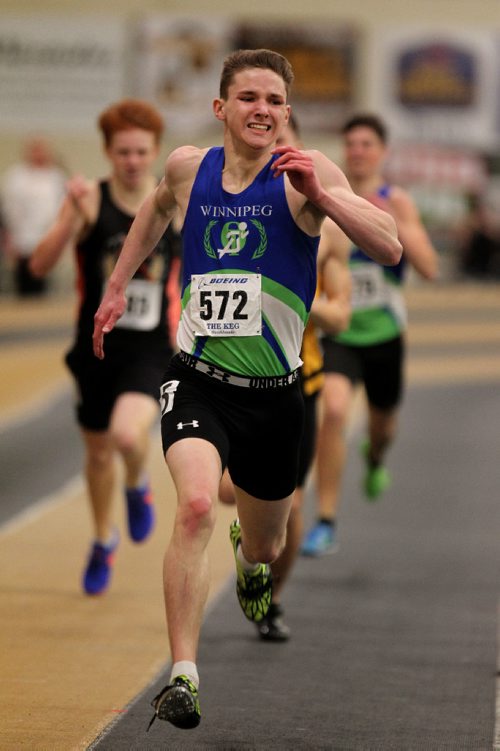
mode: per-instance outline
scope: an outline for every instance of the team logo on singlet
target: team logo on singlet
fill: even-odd
[[[265,252],[267,248],[267,237],[264,225],[259,220],[251,219],[247,221],[226,221],[218,233],[219,220],[212,220],[207,224],[204,235],[204,247],[208,256],[215,259],[222,259],[225,255],[238,256],[248,246],[253,251],[252,260],[260,258]],[[213,237],[217,237],[217,247],[213,248],[212,241]]]

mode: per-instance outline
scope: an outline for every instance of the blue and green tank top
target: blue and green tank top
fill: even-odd
[[[209,150],[202,160],[193,184],[183,229],[182,311],[177,340],[180,349],[231,372],[251,376],[273,376],[285,374],[301,366],[300,353],[303,334],[316,288],[316,262],[319,237],[308,236],[296,224],[288,208],[283,175],[275,178],[271,169],[274,156],[245,190],[237,194],[226,192],[222,186],[222,172],[224,165],[224,151],[221,146]]]
[[[367,346],[383,343],[399,336],[406,326],[407,317],[406,308],[401,289],[404,280],[405,262],[403,257],[396,266],[384,266],[372,260],[359,248],[353,246],[350,253],[349,264],[352,281],[352,313],[349,327],[334,338],[339,342],[353,346]],[[389,195],[390,187],[386,185],[379,188],[378,195],[385,198]]]

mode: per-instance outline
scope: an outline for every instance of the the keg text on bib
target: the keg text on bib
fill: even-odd
[[[236,273],[234,274],[195,274],[191,276],[191,297],[190,301],[192,320],[195,328],[194,333],[198,336],[220,337],[225,336],[256,336],[262,333],[262,313],[261,274]]]

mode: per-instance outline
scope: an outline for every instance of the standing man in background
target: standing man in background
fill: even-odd
[[[415,205],[409,194],[400,187],[387,185],[382,171],[387,149],[387,128],[379,117],[369,114],[358,114],[349,119],[342,128],[346,174],[355,193],[393,216],[403,248],[402,260],[395,266],[387,267],[372,259],[357,245],[352,246],[349,262],[353,284],[351,321],[347,330],[334,337],[327,334],[323,339],[325,367],[325,382],[322,394],[322,418],[318,438],[317,463],[317,520],[304,539],[302,553],[310,557],[334,551],[336,544],[336,522],[342,477],[347,455],[346,430],[356,386],[363,384],[368,404],[368,436],[362,447],[365,466],[363,489],[367,500],[374,501],[389,487],[391,479],[385,464],[385,456],[396,434],[398,410],[403,392],[404,338],[407,320],[406,309],[401,288],[408,263],[423,279],[434,280],[438,272],[438,256],[422,223]]]
[[[52,226],[38,245],[31,260],[32,274],[42,277],[55,266],[68,245],[75,247],[80,298],[75,342],[65,359],[75,380],[78,394],[76,412],[85,448],[85,473],[94,529],[94,537],[82,582],[85,593],[95,595],[103,593],[109,585],[119,536],[114,520],[113,498],[116,481],[116,454],[122,458],[125,470],[125,496],[129,534],[134,542],[143,542],[154,529],[154,509],[146,466],[151,427],[158,416],[161,378],[172,353],[167,284],[178,272],[179,262],[174,262],[176,238],[172,229],[161,235],[127,287],[127,310],[108,339],[108,358],[104,361],[97,360],[92,351],[94,317],[106,284],[135,215],[146,196],[154,190],[157,180],[152,171],[158,155],[164,124],[160,112],[142,100],[126,99],[112,105],[101,114],[98,121],[111,171],[107,178],[97,181],[76,176],[68,183],[68,193]]]
[[[19,296],[40,295],[46,291],[46,281],[32,274],[29,264],[31,256],[38,242],[53,222],[65,193],[66,174],[55,158],[51,145],[46,139],[39,137],[29,139],[24,146],[22,161],[11,166],[2,177],[0,208],[2,217],[4,236],[4,255],[13,261],[15,290]]]

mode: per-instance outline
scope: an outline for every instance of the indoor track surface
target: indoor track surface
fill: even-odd
[[[110,592],[93,599],[81,594],[80,578],[90,539],[90,522],[81,474],[81,446],[72,411],[72,385],[61,361],[72,333],[73,301],[60,297],[28,302],[0,298],[0,627],[0,751],[62,751],[150,751],[157,750],[327,751],[489,751],[500,748],[498,629],[500,566],[500,289],[499,285],[444,284],[409,286],[408,380],[398,438],[387,459],[394,483],[379,502],[367,504],[360,490],[362,464],[358,449],[364,426],[363,402],[357,406],[350,430],[350,449],[339,522],[339,551],[319,559],[299,559],[282,601],[293,636],[286,644],[261,643],[238,608],[228,527],[235,510],[220,506],[216,531],[211,542],[212,588],[200,645],[199,662],[202,721],[197,729],[185,732],[159,720],[145,733],[152,713],[150,701],[168,680],[169,662],[161,584],[162,557],[176,510],[173,487],[161,455],[159,432],[155,429],[150,467],[159,523],[150,541],[138,547],[127,540],[122,499],[117,488],[116,511],[122,538]],[[310,521],[313,508],[313,485],[311,481],[305,513]]]

